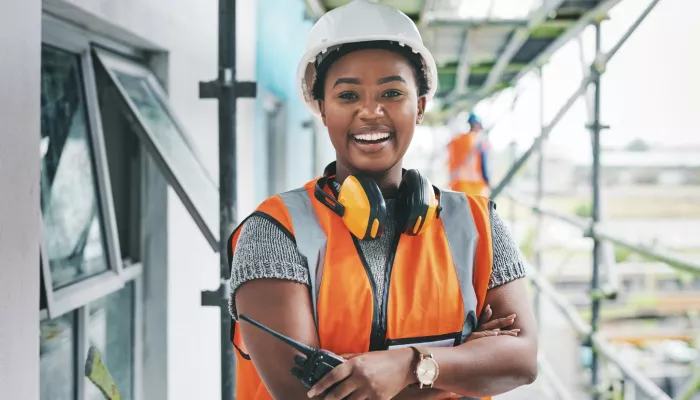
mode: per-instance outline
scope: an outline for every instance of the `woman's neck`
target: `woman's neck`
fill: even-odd
[[[396,197],[402,178],[402,163],[398,163],[389,170],[375,173],[361,173],[364,175],[369,177],[374,180],[380,189],[384,198],[387,199]],[[341,184],[349,175],[358,173],[352,171],[344,165],[338,163],[336,166],[336,174],[335,181]]]

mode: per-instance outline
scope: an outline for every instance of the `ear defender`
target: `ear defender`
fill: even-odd
[[[350,175],[344,181],[337,196],[337,200],[332,196],[325,192],[324,188],[328,179],[327,175],[318,180],[314,191],[315,197],[340,217],[345,225],[354,236],[362,240],[376,239],[381,235],[384,229],[387,214],[385,201],[378,186],[372,179],[362,176]]]
[[[419,235],[424,232],[433,221],[438,218],[441,210],[439,197],[440,193],[439,189],[433,186],[428,178],[422,175],[418,170],[413,169],[405,172],[399,190],[399,202],[397,211],[403,231],[402,233],[413,236]]]

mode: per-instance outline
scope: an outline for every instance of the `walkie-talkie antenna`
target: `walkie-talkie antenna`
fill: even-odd
[[[275,331],[272,329],[250,318],[243,314],[239,314],[239,318],[274,336],[279,339],[288,344],[308,357],[312,355],[316,350],[287,336]]]

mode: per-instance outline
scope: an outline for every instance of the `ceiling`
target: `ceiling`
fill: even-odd
[[[553,52],[579,33],[589,24],[598,20],[621,0],[379,0],[379,2],[401,10],[418,24],[425,43],[435,57],[439,72],[439,87],[436,99],[440,105],[435,112],[444,116],[473,107],[477,102],[515,84],[526,73],[544,63]],[[306,0],[311,14],[318,16],[322,13],[347,3],[351,0]]]

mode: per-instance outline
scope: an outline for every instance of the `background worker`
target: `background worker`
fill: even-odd
[[[448,145],[450,181],[450,189],[459,192],[487,197],[490,185],[488,171],[488,145],[481,120],[476,114],[471,113],[467,121],[470,127],[468,132],[459,134],[452,139]]]
[[[403,158],[424,115],[426,104],[436,91],[437,69],[434,59],[423,44],[415,24],[400,11],[368,0],[355,0],[324,15],[313,27],[299,66],[297,82],[309,109],[324,121],[337,157],[318,180],[310,181],[301,188],[268,198],[232,235],[231,317],[243,314],[305,344],[346,356],[346,361],[320,380],[307,396],[326,399],[369,399],[486,398],[532,382],[537,374],[537,331],[524,283],[525,270],[516,245],[488,200],[436,189],[417,170],[402,170]],[[237,359],[237,399],[304,399],[308,392],[290,372],[296,352],[287,345],[244,321],[233,324]],[[498,335],[469,340],[478,325],[475,317],[491,309],[493,318],[514,321],[511,327],[518,335]],[[339,383],[328,394],[320,394],[335,383]]]

